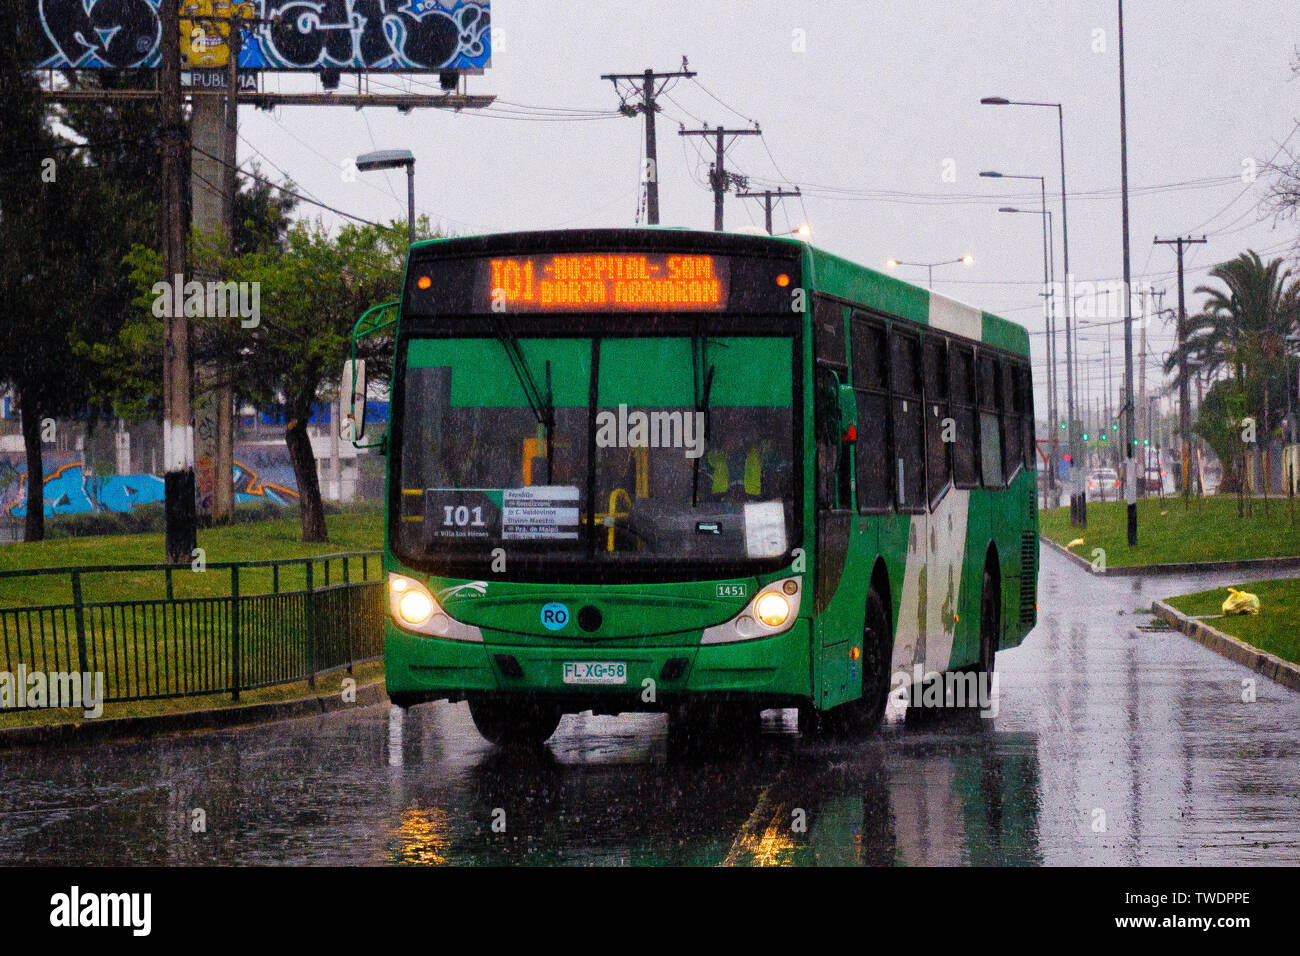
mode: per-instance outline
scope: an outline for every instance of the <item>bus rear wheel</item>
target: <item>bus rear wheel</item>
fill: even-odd
[[[538,747],[553,735],[563,715],[558,706],[525,698],[517,699],[472,695],[469,699],[470,714],[476,728],[483,737],[493,744],[505,747]]]
[[[965,710],[978,711],[984,709],[980,699],[987,700],[987,695],[991,693],[991,684],[1001,624],[1001,599],[1000,578],[991,562],[984,569],[980,606],[979,653],[978,663],[958,669],[958,673],[975,676],[975,685],[967,684],[966,700],[953,702]]]
[[[984,573],[983,590],[981,604],[980,645],[980,661],[978,667],[978,672],[990,678],[993,672],[1001,622],[1001,591],[999,577],[993,571],[991,566],[986,566]]]

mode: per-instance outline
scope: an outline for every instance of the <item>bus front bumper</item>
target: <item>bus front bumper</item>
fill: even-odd
[[[700,646],[699,635],[693,635],[694,643],[677,646],[644,646],[640,643],[612,641],[598,645],[560,646],[519,643],[515,635],[484,630],[484,643],[451,641],[410,634],[386,621],[385,646],[386,683],[389,696],[396,703],[406,704],[439,699],[459,700],[475,692],[534,695],[566,700],[572,706],[589,700],[594,708],[609,700],[625,701],[630,709],[658,709],[655,705],[678,697],[704,695],[751,696],[764,698],[805,697],[811,695],[808,621],[799,618],[791,630],[777,636],[727,644]],[[626,677],[616,683],[574,683],[571,665],[587,663],[624,664]]]

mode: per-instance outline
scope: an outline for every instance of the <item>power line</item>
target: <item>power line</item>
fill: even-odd
[[[383,224],[344,211],[298,192],[274,181],[242,169],[236,164],[231,164],[223,158],[214,155],[196,146],[191,146],[193,150],[226,167],[231,168],[254,180],[259,181],[299,200],[324,209],[342,217],[364,224],[383,228]]]

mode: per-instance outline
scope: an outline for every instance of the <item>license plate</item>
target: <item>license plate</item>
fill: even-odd
[[[568,684],[613,684],[622,685],[627,683],[626,663],[594,662],[567,662],[562,665],[563,683]]]

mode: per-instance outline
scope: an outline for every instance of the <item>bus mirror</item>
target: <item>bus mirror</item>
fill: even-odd
[[[856,441],[857,404],[856,397],[853,387],[849,385],[839,384],[837,388],[837,394],[840,424],[841,442],[850,443]]]
[[[366,383],[365,360],[350,360],[344,366],[339,402],[341,413],[340,434],[343,439],[358,442],[364,437],[365,427]]]

